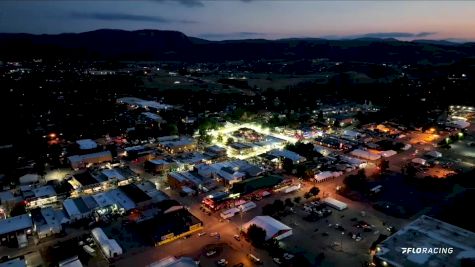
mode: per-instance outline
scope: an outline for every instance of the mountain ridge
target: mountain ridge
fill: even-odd
[[[403,41],[391,38],[378,38],[368,37],[334,40],[318,38],[285,38],[274,40],[262,39],[248,39],[213,41],[186,35],[178,31],[147,29],[131,31],[116,29],[99,29],[91,31],[76,33],[45,34],[11,33],[0,33],[0,58],[5,59],[36,57],[65,57],[83,59],[168,60],[199,61],[219,61],[243,59],[247,60],[258,59],[291,59],[314,58],[328,58],[334,60],[349,60],[375,62],[387,62],[414,63],[422,61],[433,63],[445,63],[469,57],[475,57],[475,43],[458,43],[442,40],[425,40]]]

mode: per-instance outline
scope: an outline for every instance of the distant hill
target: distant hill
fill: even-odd
[[[412,42],[405,42],[394,39],[362,38],[347,40],[328,40],[316,38],[293,38],[276,40],[254,39],[242,40],[212,41],[188,36],[178,31],[146,30],[131,31],[102,29],[83,33],[68,33],[53,35],[39,35],[6,33],[0,34],[0,59],[10,59],[40,57],[65,57],[83,59],[161,60],[210,61],[238,60],[243,59],[277,59],[328,58],[332,60],[346,60],[371,62],[414,63],[420,62],[433,63],[447,63],[466,58],[475,57],[475,43],[458,44],[446,41],[419,40]]]

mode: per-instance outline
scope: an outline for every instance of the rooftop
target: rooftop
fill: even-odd
[[[80,139],[82,140],[77,140],[76,142],[81,150],[86,150],[93,149],[97,148],[97,143],[91,139]]]
[[[147,195],[147,194],[134,184],[130,184],[123,186],[119,187],[120,190],[135,203],[139,203],[150,200],[152,198],[151,197]]]
[[[32,222],[31,217],[27,214],[24,214],[4,219],[0,220],[0,235],[1,235],[25,229],[32,227]]]
[[[384,241],[378,246],[380,249],[376,256],[380,259],[395,266],[460,266],[460,259],[464,257],[475,258],[475,233],[469,231],[433,218],[425,215],[423,215],[406,226]],[[402,254],[401,247],[410,248],[453,248],[453,253],[449,254]]]

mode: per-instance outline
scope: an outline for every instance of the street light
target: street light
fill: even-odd
[[[341,234],[341,244],[340,242],[341,251],[343,251],[343,237],[345,233],[346,232],[341,232],[342,236]]]

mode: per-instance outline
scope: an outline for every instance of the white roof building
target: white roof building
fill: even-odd
[[[95,228],[91,230],[91,233],[94,238],[101,248],[102,251],[107,258],[112,258],[120,255],[123,253],[122,249],[114,239],[109,239],[106,234],[105,234],[101,228]]]
[[[280,240],[284,238],[292,235],[292,228],[286,225],[270,216],[256,216],[250,221],[246,223],[243,227],[246,231],[253,224],[259,227],[264,229],[266,232],[266,240],[273,238],[277,240]]]
[[[359,149],[356,149],[352,151],[351,150],[350,154],[357,157],[369,160],[377,160],[381,158],[382,157],[378,154],[375,154],[368,151]]]

